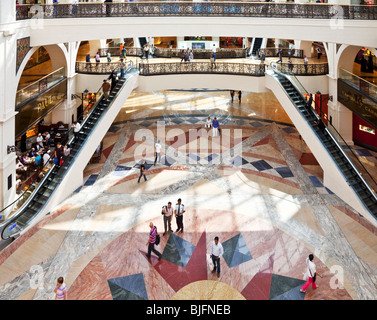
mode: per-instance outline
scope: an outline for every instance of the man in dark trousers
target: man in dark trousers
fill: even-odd
[[[313,97],[311,93],[307,102],[307,109],[310,110],[312,109]]]
[[[106,16],[111,16],[111,5],[107,3],[111,3],[114,1],[110,0],[105,0],[104,2],[106,6]]]
[[[231,102],[233,103],[235,91],[233,90],[230,91],[231,98]]]
[[[140,167],[140,177],[139,175],[138,183],[140,183],[140,180],[142,176],[144,176],[144,180],[147,181],[147,179],[145,173],[145,163],[143,162]]]
[[[214,266],[212,273],[218,272],[217,273],[217,277],[220,277],[220,273],[221,269],[220,266],[220,258],[223,254],[224,252],[223,247],[220,242],[219,244],[219,239],[216,235],[212,244],[210,258],[211,256]]]
[[[242,93],[241,91],[238,91],[238,95],[239,103],[241,103],[241,99]]]
[[[177,228],[176,232],[179,232],[183,233],[184,226],[183,225],[183,215],[185,212],[185,208],[183,204],[181,203],[181,199],[178,199],[175,209],[174,213],[176,218]]]
[[[278,62],[282,63],[283,53],[281,49],[279,49],[278,52],[278,56],[279,58],[277,62],[275,63],[280,63]]]
[[[157,228],[154,226],[152,222],[151,221],[149,225],[151,230],[150,229],[149,238],[147,243],[148,249],[147,258],[149,259],[151,256],[151,252],[155,253],[158,257],[158,260],[160,260],[162,256],[162,254],[154,248],[154,247],[156,243],[156,238],[158,234],[157,232]]]

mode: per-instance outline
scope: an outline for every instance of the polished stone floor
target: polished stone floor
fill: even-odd
[[[88,165],[84,173],[84,184],[33,228],[0,254],[0,299],[53,299],[53,290],[58,276],[63,276],[68,289],[68,300],[100,299],[113,300],[201,299],[245,300],[348,300],[375,299],[377,295],[377,229],[323,185],[323,171],[272,93],[244,92],[242,101],[230,102],[229,91],[160,91],[156,92],[133,92],[103,140],[103,151],[99,162]],[[161,207],[171,201],[174,206],[179,197],[185,206],[183,233],[169,232],[164,235]],[[324,277],[317,280],[319,288],[301,293],[306,256],[314,254],[318,272]],[[159,262],[154,254],[149,260],[145,257],[150,221],[156,225],[161,236],[161,243],[156,248],[163,255]],[[224,248],[219,279],[211,271],[209,255],[214,236],[218,236]],[[218,118],[221,126],[221,137],[212,137],[212,131],[203,127],[208,116]],[[161,162],[154,165],[154,141],[165,133]],[[146,181],[137,182],[141,161],[146,161]],[[176,231],[176,222],[173,217],[172,228]],[[142,139],[142,134],[153,139]]]

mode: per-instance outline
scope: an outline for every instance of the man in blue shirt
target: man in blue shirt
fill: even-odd
[[[212,124],[213,128],[213,135],[214,137],[219,135],[219,123],[216,117],[215,116]]]

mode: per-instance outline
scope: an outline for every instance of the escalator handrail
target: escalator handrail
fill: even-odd
[[[331,127],[341,139],[343,144],[348,148],[360,165],[363,169],[368,175],[377,187],[377,183],[368,171],[364,166],[352,149],[343,138],[335,127],[328,121],[328,125],[332,126]],[[287,71],[287,73],[297,81],[305,92],[305,93],[309,95],[309,94],[296,75]],[[318,111],[319,109],[320,116],[322,116],[325,118],[326,115],[322,112],[321,108],[315,100],[313,100],[314,103],[317,108]],[[326,127],[328,133],[332,136],[331,137],[342,151],[344,154],[344,152],[343,148],[338,145],[338,141],[333,136]],[[299,91],[302,97],[306,100],[304,96],[301,94],[301,90],[295,85],[296,84],[291,82],[294,87]],[[354,167],[354,165],[346,155],[348,161],[349,161],[358,173],[358,169]],[[280,74],[287,78],[287,80],[290,80],[285,74],[281,72]],[[322,121],[320,117],[318,117],[316,113],[314,113],[320,121]],[[375,194],[376,191],[371,193]],[[270,65],[272,64],[271,62]]]
[[[377,202],[377,197],[375,193],[377,190],[373,191],[369,185],[362,176],[359,171],[352,162],[338,142],[331,133],[325,125],[326,131],[327,132],[342,154],[346,158],[348,162],[352,167],[371,194]],[[277,70],[273,67],[273,62],[271,62],[270,67],[274,72],[286,78],[296,89],[302,98],[306,100],[301,91],[294,82],[291,81],[286,74]],[[331,126],[336,132],[355,157],[360,164],[375,184],[377,184],[373,178],[357,157],[352,150],[344,140],[337,130],[330,124]],[[295,75],[288,73],[289,75],[294,77],[297,82],[301,85],[306,94],[309,94],[305,88]],[[318,121],[323,121],[315,112],[311,112],[317,117]],[[318,107],[317,103],[313,100],[317,107]],[[318,109],[322,114],[322,110]]]
[[[23,212],[28,205],[29,205],[44,183],[49,177],[53,171],[56,166],[57,165],[53,164],[49,171],[46,174],[42,180],[37,186],[37,187],[34,191],[25,202],[17,211],[18,211],[14,216],[0,224],[1,239],[5,240],[9,238],[3,238],[3,231],[23,214]],[[90,113],[88,115],[83,122],[80,130],[82,129],[87,120],[97,107],[102,100],[102,94],[100,98],[95,104],[95,107],[91,109]],[[131,67],[127,68],[126,73],[133,69],[133,63],[131,63]],[[75,138],[73,137],[67,142],[71,145]],[[71,160],[68,165],[67,169],[73,164]],[[69,133],[73,133],[73,128],[71,128]],[[116,71],[120,68],[118,67],[112,71]],[[97,92],[98,94],[101,90],[101,86]],[[13,203],[20,199],[20,197],[15,201]],[[79,150],[82,147],[80,146]],[[33,217],[29,219],[33,219]]]

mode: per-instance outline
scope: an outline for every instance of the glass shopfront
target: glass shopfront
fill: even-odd
[[[15,126],[16,140],[29,130],[57,106],[61,102],[66,99],[67,85],[67,80],[65,79],[58,84],[41,94],[39,96],[16,109],[17,113],[16,117]]]

